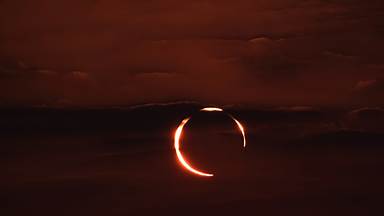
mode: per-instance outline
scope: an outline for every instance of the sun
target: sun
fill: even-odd
[[[183,131],[184,126],[186,125],[191,118],[192,117],[188,117],[188,118],[183,119],[179,125],[178,126],[174,134],[174,146],[177,158],[179,162],[182,166],[183,167],[190,172],[196,175],[204,177],[211,177],[215,175],[212,173],[208,173],[201,171],[196,168],[193,167],[183,156],[183,155],[180,150],[180,142]],[[228,116],[232,119],[233,119],[236,124],[242,135],[243,141],[243,146],[245,149],[246,145],[246,141],[245,130],[242,124],[235,118],[232,115],[228,114]],[[223,109],[214,107],[207,107],[202,109],[199,111],[208,112],[223,112]]]

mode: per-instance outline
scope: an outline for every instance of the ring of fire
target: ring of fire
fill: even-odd
[[[180,163],[185,169],[194,174],[205,177],[211,177],[215,175],[213,174],[200,171],[192,166],[183,156],[180,150],[180,140],[183,130],[184,127],[190,119],[192,117],[188,117],[183,120],[182,121],[179,125],[174,135],[174,146],[177,157]],[[231,115],[227,114],[236,124],[238,128],[242,135],[243,141],[243,145],[244,149],[246,147],[246,143],[245,130],[241,123],[235,118]],[[199,111],[208,112],[224,112],[223,109],[214,107],[207,107],[202,109]]]

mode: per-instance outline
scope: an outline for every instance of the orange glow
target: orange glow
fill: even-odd
[[[174,146],[176,153],[178,159],[182,166],[189,171],[197,175],[205,177],[210,177],[214,176],[213,174],[200,171],[192,167],[184,158],[180,150],[180,140],[183,130],[184,127],[190,119],[190,117],[188,117],[183,120],[179,125],[175,132],[174,137]],[[234,120],[240,131],[242,135],[243,141],[243,145],[244,149],[246,147],[246,143],[245,130],[241,123],[235,118],[232,115],[228,114],[229,117]],[[222,112],[223,110],[219,108],[211,107],[207,107],[200,110],[201,111],[210,111],[208,112],[215,111]]]
[[[229,115],[235,122],[237,125],[239,129],[242,134],[243,140],[243,146],[245,149],[246,145],[246,141],[245,132],[244,128],[240,122],[232,116],[230,115]]]
[[[183,129],[184,125],[188,122],[190,118],[187,118],[183,120],[178,127],[175,133],[174,140],[174,145],[178,159],[180,162],[186,169],[195,174],[206,177],[210,177],[214,175],[213,174],[207,173],[205,173],[196,169],[195,169],[185,160],[180,151],[180,139]]]
[[[206,111],[210,112],[215,111],[221,112],[224,111],[220,108],[212,107],[207,107],[200,110],[201,111]]]

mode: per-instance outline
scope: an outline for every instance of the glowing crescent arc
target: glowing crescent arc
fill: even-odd
[[[182,133],[184,127],[190,119],[192,117],[187,117],[189,118],[186,118],[181,122],[176,130],[174,137],[174,146],[178,160],[187,170],[197,175],[203,176],[206,177],[211,177],[215,175],[211,173],[206,173],[198,170],[192,167],[188,161],[184,158],[180,150],[180,140]],[[235,118],[232,115],[228,114],[228,115],[231,119],[235,121],[236,124],[242,135],[243,141],[243,145],[244,149],[246,147],[246,143],[245,130],[241,123]],[[207,107],[202,109],[199,111],[210,112],[223,112],[223,109],[214,107]]]

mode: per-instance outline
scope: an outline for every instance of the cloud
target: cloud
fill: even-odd
[[[350,112],[346,115],[345,123],[348,128],[350,129],[362,131],[379,132],[384,132],[384,126],[382,123],[384,120],[384,109],[379,107],[364,107],[362,108],[356,109]]]
[[[51,104],[51,106],[59,108],[62,108],[74,105],[73,103],[74,102],[69,99],[63,98],[60,99],[56,100],[55,102]]]
[[[35,71],[36,73],[44,76],[54,76],[58,75],[58,72],[52,70],[44,69],[39,69]]]
[[[176,101],[178,102],[174,102],[154,103],[150,103],[135,105],[129,106],[129,109],[137,109],[149,107],[162,107],[183,105],[192,106],[202,106],[202,105],[195,101]]]
[[[384,45],[382,38],[382,15],[377,12],[384,8],[382,2],[357,0],[352,2],[339,0],[331,1],[268,0],[254,1],[247,0],[231,1],[191,1],[181,4],[175,0],[153,1],[146,3],[135,1],[99,1],[95,3],[70,0],[52,2],[39,0],[33,3],[24,0],[16,1],[5,1],[0,9],[1,16],[6,17],[0,28],[2,33],[0,56],[12,56],[9,64],[0,64],[0,80],[10,86],[27,86],[31,89],[43,88],[40,92],[29,95],[31,91],[25,91],[25,99],[52,94],[62,94],[73,91],[71,97],[64,94],[64,98],[78,97],[74,102],[93,100],[92,91],[104,96],[97,99],[109,103],[136,103],[140,101],[148,102],[159,98],[167,100],[176,98],[220,102],[224,100],[230,103],[275,103],[281,105],[335,103],[346,100],[355,80],[364,80],[368,77],[381,77],[382,68],[371,65],[382,65],[382,52]],[[73,90],[87,85],[93,83],[88,93]],[[8,88],[8,97],[11,101],[16,88]],[[362,83],[359,88],[369,89]]]
[[[356,56],[348,55],[337,52],[327,50],[327,51],[324,52],[324,55],[332,58],[337,58],[343,60],[356,60],[357,57]]]
[[[364,94],[373,94],[377,93],[380,94],[384,94],[384,80],[378,79],[372,79],[368,80],[362,80],[357,82],[354,89]]]
[[[371,79],[373,80],[366,80],[358,81],[355,86],[355,90],[362,91],[366,90],[366,89],[374,87],[374,86],[378,84],[376,83],[379,82],[375,79]]]
[[[0,63],[0,79],[33,79],[46,77],[55,76],[59,74],[54,70],[35,67],[30,66],[24,62],[19,60],[3,59]]]
[[[360,108],[350,111],[348,115],[355,116],[363,116],[375,118],[379,116],[384,117],[384,109],[383,109],[379,107],[362,107],[364,108]]]
[[[164,79],[171,78],[177,75],[175,73],[161,72],[150,72],[148,73],[142,73],[136,74],[136,76],[135,77],[139,79]]]
[[[70,77],[74,79],[75,80],[85,81],[90,79],[90,77],[89,73],[88,73],[81,71],[73,71],[71,72],[70,73]]]
[[[378,79],[369,79],[367,80],[362,80],[357,82],[354,88],[354,93],[353,95],[355,102],[361,104],[376,105],[381,106],[379,105],[384,105],[384,100],[383,102],[384,94],[384,80]]]
[[[310,106],[291,106],[289,107],[279,107],[275,110],[283,111],[292,112],[305,112],[314,111],[318,111],[318,109],[314,107]]]

